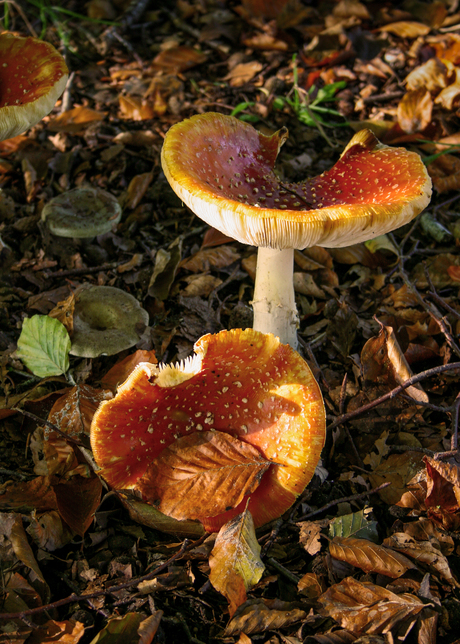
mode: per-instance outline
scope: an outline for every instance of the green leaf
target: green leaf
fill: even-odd
[[[67,331],[62,323],[56,319],[45,316],[36,315],[24,320],[22,331],[18,341],[18,356],[33,373],[41,378],[65,373],[69,367],[69,360],[68,356],[71,344],[70,338]]]
[[[241,102],[234,108],[230,114],[230,116],[236,116],[241,112],[250,107],[254,106],[256,104],[253,102]]]
[[[274,109],[279,110],[283,109],[285,102],[284,98],[280,97],[276,97],[273,101],[272,105]]]
[[[378,542],[377,522],[373,520],[369,521],[366,515],[371,511],[369,507],[358,512],[337,517],[331,521],[329,528],[329,533],[331,537],[352,537],[366,539],[374,542]]]

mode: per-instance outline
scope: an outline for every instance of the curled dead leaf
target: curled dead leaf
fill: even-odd
[[[329,550],[332,557],[341,561],[344,561],[367,572],[372,572],[382,574],[392,578],[398,578],[410,569],[418,568],[406,557],[400,553],[384,546],[377,545],[366,539],[362,539],[350,537],[334,537],[329,544]]]

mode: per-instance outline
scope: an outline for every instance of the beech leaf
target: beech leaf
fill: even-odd
[[[237,608],[247,600],[246,591],[252,588],[260,579],[264,570],[264,566],[260,558],[261,549],[257,541],[254,524],[251,513],[247,510],[222,526],[218,534],[214,547],[211,553],[209,561],[210,569],[210,581],[214,588],[223,594],[228,599],[230,615],[234,614]]]
[[[406,557],[400,553],[388,548],[374,544],[366,539],[336,537],[329,543],[329,548],[331,556],[338,560],[343,561],[360,568],[366,572],[373,572],[382,574],[392,578],[397,578],[404,574],[408,569],[416,569],[416,566]]]
[[[334,518],[331,522],[329,528],[329,533],[331,537],[348,537],[352,536],[358,538],[363,538],[375,542],[378,540],[377,522],[373,520],[369,520],[366,515],[372,510],[368,508],[349,514]]]
[[[18,342],[18,356],[34,374],[42,378],[50,376],[63,374],[69,369],[69,360],[68,356],[71,344],[69,335],[63,324],[56,319],[47,316],[35,315],[30,318],[26,318],[23,323],[23,327]]]
[[[405,593],[397,595],[387,589],[369,582],[360,582],[349,576],[339,583],[332,586],[320,597],[318,601],[322,607],[321,613],[334,619],[343,627],[355,633],[373,635],[391,632],[398,623],[404,620],[408,623],[411,619],[415,621],[417,615],[427,606],[419,599],[411,594]],[[405,628],[406,634],[410,628]]]
[[[276,599],[272,600],[260,598],[249,600],[238,609],[226,628],[224,634],[225,637],[233,636],[243,631],[245,634],[264,633],[270,630],[277,630],[288,626],[305,618],[307,614],[292,603]]]
[[[159,456],[152,461],[145,475],[141,478],[136,486],[146,498],[158,500],[156,504],[161,512],[177,519],[196,519],[215,516],[237,506],[245,495],[252,493],[258,487],[261,477],[271,464],[263,458],[256,448],[225,433],[217,431],[200,431],[178,439],[171,445],[163,450]]]

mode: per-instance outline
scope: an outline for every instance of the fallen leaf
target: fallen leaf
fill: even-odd
[[[416,616],[427,606],[422,601],[413,595],[405,593],[398,595],[378,585],[368,582],[360,582],[351,577],[347,577],[341,582],[330,587],[318,600],[323,615],[331,617],[343,627],[357,634],[376,635],[392,631],[401,621],[410,619],[415,623]]]
[[[202,249],[193,255],[181,261],[180,266],[182,268],[196,273],[208,271],[212,267],[217,269],[226,267],[237,261],[240,257],[240,255],[233,246],[223,245],[218,247]]]
[[[150,103],[145,99],[139,97],[119,95],[119,100],[120,112],[121,118],[137,121],[152,119],[155,114],[154,110]]]
[[[426,35],[430,32],[431,28],[427,25],[418,22],[404,21],[397,22],[394,22],[380,27],[379,30],[383,32],[391,33],[402,38],[415,38]]]
[[[57,319],[63,324],[70,336],[71,336],[73,329],[73,317],[75,306],[75,294],[71,293],[65,300],[59,302],[48,314],[49,317]]]
[[[433,543],[429,541],[418,541],[409,535],[402,532],[397,532],[384,540],[385,545],[406,555],[417,562],[425,565],[433,573],[437,573],[444,579],[456,587],[460,587],[460,585],[453,576],[448,563],[447,559]]]
[[[398,123],[402,130],[408,134],[412,134],[423,131],[430,123],[432,118],[433,101],[430,92],[422,86],[417,89],[408,91],[403,97],[398,106],[397,111]]]
[[[217,431],[198,431],[190,435],[179,438],[150,463],[145,475],[139,480],[136,486],[146,498],[153,500],[160,511],[177,519],[197,519],[216,516],[238,505],[244,498],[258,487],[261,478],[271,463],[263,458],[256,448],[225,433]]]
[[[85,633],[85,627],[83,623],[71,619],[60,622],[51,619],[41,626],[36,626],[30,636],[27,640],[27,644],[76,644],[82,638]]]
[[[253,520],[250,512],[246,510],[242,513],[221,527],[216,539],[214,547],[209,558],[210,574],[209,579],[214,588],[225,596],[229,603],[229,611],[231,618],[238,607],[246,601],[247,597],[246,593],[257,584],[261,577],[265,568],[260,558],[261,549],[257,541]]]
[[[228,81],[231,87],[241,87],[253,79],[255,75],[262,71],[263,65],[257,61],[252,61],[250,62],[238,64],[222,79]]]
[[[430,92],[438,92],[447,86],[448,82],[448,70],[445,64],[437,57],[433,57],[423,64],[417,67],[409,73],[405,80],[408,90],[412,91],[420,88],[424,88]]]
[[[92,418],[100,403],[113,397],[112,393],[106,389],[97,389],[85,384],[72,387],[55,402],[49,414],[48,420],[55,425],[63,432],[72,437],[76,437],[82,434],[89,435]],[[45,428],[45,435],[50,439],[51,433],[55,435],[49,428]]]
[[[191,47],[185,46],[178,46],[166,49],[158,54],[153,60],[152,64],[155,69],[159,69],[167,73],[179,73],[196,66],[206,61],[207,55]]]
[[[388,576],[392,578],[398,578],[410,569],[415,569],[417,568],[409,559],[397,552],[383,546],[378,545],[365,539],[361,539],[350,537],[334,537],[329,544],[329,550],[332,557],[341,561],[344,561],[367,572],[372,572]]]
[[[264,633],[270,630],[276,630],[284,628],[305,618],[306,613],[291,603],[280,600],[254,599],[247,601],[241,606],[237,610],[224,631],[224,636],[228,637],[239,634],[242,631],[247,634]]]
[[[104,120],[108,112],[100,112],[86,107],[78,106],[70,110],[64,112],[50,121],[47,127],[51,132],[65,132],[73,134],[83,133],[90,124]]]

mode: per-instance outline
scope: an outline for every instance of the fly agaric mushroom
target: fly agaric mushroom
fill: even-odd
[[[271,136],[266,136],[236,118],[215,113],[194,116],[175,125],[167,132],[162,150],[162,164],[165,175],[174,191],[197,216],[227,235],[241,242],[259,247],[253,304],[254,329],[279,336],[282,342],[296,347],[298,322],[293,285],[293,250],[314,246],[342,247],[370,239],[395,229],[410,221],[427,206],[431,193],[431,181],[419,156],[402,148],[391,148],[380,143],[368,129],[355,134],[332,169],[301,183],[283,183],[273,171],[277,155],[288,134],[287,129],[283,128]]]
[[[64,59],[51,44],[32,37],[18,37],[8,33],[2,33],[0,39],[0,140],[4,140],[18,135],[37,123],[52,110],[57,100],[63,92],[67,83],[68,71]]]
[[[91,430],[91,444],[97,464],[102,468],[101,474],[113,488],[133,488],[139,490],[148,503],[156,500],[147,496],[153,482],[150,478],[149,464],[178,439],[205,430],[224,432],[255,447],[265,459],[272,461],[255,491],[251,493],[248,506],[257,527],[285,513],[308,483],[315,470],[325,439],[325,412],[320,389],[306,362],[288,345],[283,345],[271,334],[263,334],[250,329],[234,329],[202,337],[195,345],[195,355],[180,364],[160,367],[147,363],[140,363],[118,390],[114,399],[102,403],[93,418]],[[223,524],[244,510],[246,498],[235,507],[212,517],[198,516],[207,531],[218,531]]]

